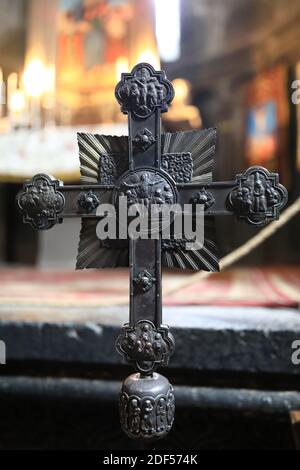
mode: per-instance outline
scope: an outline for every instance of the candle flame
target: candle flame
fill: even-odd
[[[38,59],[32,59],[25,68],[23,76],[23,80],[24,88],[28,96],[38,98],[42,97],[45,93],[54,92],[55,86],[55,70],[54,65],[46,66]]]

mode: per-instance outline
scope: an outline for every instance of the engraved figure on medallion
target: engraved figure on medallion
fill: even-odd
[[[175,194],[173,189],[167,179],[166,179],[161,175],[149,171],[139,170],[129,174],[120,184],[118,192],[119,197],[126,196],[128,206],[135,204],[143,204],[146,208],[153,204],[157,206],[164,204],[173,204],[175,201]]]
[[[116,343],[118,351],[125,356],[127,360],[135,362],[138,370],[149,372],[153,371],[157,363],[167,364],[169,356],[173,353],[174,347],[174,340],[167,327],[161,326],[158,330],[153,323],[147,320],[137,322],[134,326],[126,325],[123,330]]]
[[[17,196],[17,203],[24,216],[24,222],[30,223],[33,228],[41,230],[50,228],[55,224],[60,222],[59,213],[63,210],[65,202],[64,196],[58,191],[59,184],[59,180],[52,180],[49,176],[42,174],[37,174],[32,180],[25,183],[23,190],[20,191]]]
[[[174,92],[172,85],[166,78],[164,72],[160,71],[155,71],[151,65],[143,63],[136,66],[131,73],[124,73],[121,80],[116,87],[116,98],[123,108],[121,108],[124,113],[130,111],[138,118],[144,119],[152,114],[157,107],[159,107],[161,112],[167,111],[168,105],[173,98]]]
[[[258,167],[254,167],[247,170],[245,174],[236,176],[238,185],[229,193],[229,201],[233,209],[239,217],[247,219],[251,224],[262,225],[266,220],[278,219],[279,211],[287,202],[287,193],[285,188],[278,183],[278,175],[270,173],[266,170]]]

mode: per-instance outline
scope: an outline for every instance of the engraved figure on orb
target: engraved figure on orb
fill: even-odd
[[[151,400],[147,399],[143,404],[142,413],[143,413],[142,418],[142,432],[151,434],[155,431],[154,420],[154,408],[152,402],[151,404]]]

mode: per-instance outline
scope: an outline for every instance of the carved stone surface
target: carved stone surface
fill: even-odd
[[[261,167],[251,167],[243,174],[237,175],[236,180],[237,186],[233,188],[229,195],[229,202],[232,209],[239,218],[245,219],[250,223],[256,225],[263,225],[268,221],[278,219],[280,210],[284,207],[287,202],[288,196],[285,187],[279,184],[278,174],[272,173]]]
[[[151,288],[156,280],[146,269],[138,274],[136,278],[133,279],[133,280],[135,284],[142,292],[146,292],[151,289]]]
[[[120,419],[123,430],[129,437],[138,439],[139,438],[153,439],[162,437],[166,435],[173,425],[175,408],[175,399],[173,389],[168,380],[159,374],[154,373],[154,375],[146,378],[140,377],[140,374],[134,374],[128,377],[124,382],[120,395],[119,408],[120,406]]]
[[[193,160],[190,152],[184,152],[180,153],[170,153],[162,155],[162,169],[166,171],[173,179],[177,183],[186,183],[190,182],[193,176]]]
[[[151,131],[146,128],[145,128],[135,136],[133,140],[134,148],[137,149],[144,151],[150,147],[155,141],[155,139]]]
[[[210,192],[208,192],[204,187],[194,195],[193,196],[191,200],[192,204],[199,204],[204,206],[204,210],[206,210],[213,205],[215,201],[214,198]]]
[[[98,171],[99,175],[99,182],[104,185],[113,185],[116,181],[120,174],[124,173],[128,168],[128,162],[124,155],[112,154],[101,154],[99,161],[99,167]]]
[[[87,191],[89,192],[83,193],[81,194],[78,199],[78,203],[79,207],[86,211],[87,213],[91,213],[95,208],[99,206],[100,202],[98,198],[92,191]]]
[[[121,105],[121,111],[126,114],[129,112],[133,113],[136,117],[144,119],[150,116],[156,108],[160,108],[161,113],[168,111],[168,105],[174,96],[174,92],[172,84],[167,80],[164,71],[156,71],[150,64],[142,63],[134,67],[131,73],[123,73],[122,78],[116,87],[115,95],[118,101]]]
[[[119,181],[116,191],[115,197],[120,196],[126,196],[128,205],[137,204],[143,204],[147,207],[153,204],[157,205],[166,204],[172,204],[176,202],[176,191],[171,181],[168,176],[161,172],[150,168],[148,169],[139,169],[129,173]]]
[[[24,183],[23,188],[17,195],[16,201],[19,208],[23,215],[23,221],[30,224],[33,228],[41,230],[48,229],[60,222],[59,213],[63,210],[65,203],[65,199],[62,193],[57,190],[60,184],[59,180],[55,180],[44,174],[38,174],[33,177],[33,179]]]
[[[224,357],[226,357],[226,370],[230,377],[236,376],[242,369],[249,378],[253,374],[269,376],[275,375],[285,377],[291,384],[294,379],[299,383],[300,379],[300,367],[285,358],[291,358],[291,345],[295,338],[300,338],[300,315],[296,309],[280,309],[256,307],[230,307],[186,306],[177,307],[171,306],[164,309],[165,321],[178,326],[172,328],[179,346],[172,357],[168,369],[173,376],[177,373],[187,380],[185,371],[189,369],[196,375],[204,374],[208,370],[214,371],[216,378],[224,372]],[[115,349],[114,342],[119,332],[119,327],[127,313],[127,306],[117,307],[75,307],[69,310],[70,315],[67,322],[62,320],[65,316],[60,305],[50,309],[39,305],[31,305],[29,314],[21,307],[14,307],[14,313],[12,317],[11,306],[2,306],[0,317],[1,339],[10,346],[7,350],[7,364],[19,362],[51,364],[55,362],[62,367],[69,365],[71,371],[77,368],[84,371],[87,363],[94,365],[95,371],[100,369],[109,371],[120,367],[120,356]],[[212,348],[211,344],[221,344],[222,348]],[[81,321],[88,316],[92,321]],[[269,337],[266,342],[266,331]],[[43,341],[36,340],[43,337]]]
[[[123,330],[117,341],[116,345],[119,353],[123,355],[127,361],[133,362],[140,372],[151,373],[159,363],[161,365],[166,365],[170,357],[174,350],[174,341],[173,337],[169,332],[169,328],[166,326],[162,326],[158,328],[149,320],[140,320],[133,326],[126,324],[123,328]]]

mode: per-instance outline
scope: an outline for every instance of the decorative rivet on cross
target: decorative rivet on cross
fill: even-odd
[[[192,204],[196,205],[198,204],[203,205],[205,210],[206,210],[215,203],[214,199],[211,193],[209,192],[203,187],[203,188],[194,195],[193,196],[191,199]]]
[[[138,288],[141,288],[143,292],[147,292],[153,285],[155,281],[156,283],[156,278],[155,278],[146,270],[144,270],[138,274],[136,278],[133,279],[134,282]]]
[[[88,213],[90,213],[96,208],[99,206],[100,202],[98,198],[92,191],[88,191],[83,193],[79,195],[78,202],[79,207]]]
[[[155,438],[164,436],[171,429],[174,419],[175,399],[172,387],[166,378],[155,372],[157,367],[167,365],[174,348],[174,341],[168,327],[162,323],[161,267],[215,271],[220,270],[214,232],[214,215],[234,215],[252,224],[260,226],[279,217],[280,212],[287,202],[287,190],[279,183],[278,175],[260,167],[252,167],[232,181],[224,182],[212,182],[212,173],[215,151],[216,129],[161,134],[161,112],[166,112],[174,94],[172,84],[167,80],[164,72],[155,70],[151,65],[143,63],[135,66],[131,73],[123,74],[115,93],[123,113],[128,114],[129,135],[120,137],[85,133],[78,133],[79,154],[81,166],[81,185],[68,186],[46,175],[36,175],[31,181],[25,182],[17,197],[17,204],[23,215],[23,221],[38,229],[47,229],[60,222],[66,217],[82,217],[82,225],[77,260],[77,269],[126,266],[130,268],[130,317],[117,342],[117,349],[138,371],[125,380],[120,394],[120,411],[122,428],[132,438]],[[183,208],[185,204],[192,204],[194,209],[201,206],[204,210],[204,229],[205,239],[202,246],[191,251],[188,247],[190,240],[186,238],[163,238],[161,230],[154,238],[129,238],[127,232],[125,238],[119,234],[102,239],[97,236],[97,227],[101,216],[99,210],[102,204],[112,204],[115,208],[126,197],[125,211],[140,203],[150,214],[150,208],[176,204]],[[117,218],[122,215],[116,210]]]
[[[133,140],[134,148],[137,149],[144,151],[148,149],[155,141],[155,139],[150,131],[146,128],[137,133]]]

